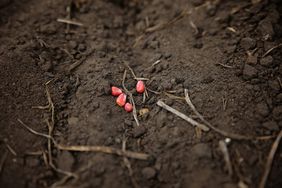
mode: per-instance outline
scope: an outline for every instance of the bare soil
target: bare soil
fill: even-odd
[[[272,144],[282,127],[282,9],[281,2],[273,0],[255,1],[156,0],[130,1],[78,0],[74,1],[56,0],[39,1],[35,0],[5,0],[0,3],[0,135],[0,187],[112,187],[134,187],[215,188],[258,187],[265,170],[265,166]],[[45,87],[47,81],[55,109],[55,127],[53,136],[58,143],[66,145],[103,146],[121,149],[123,142],[126,138],[126,150],[149,154],[149,160],[140,160],[128,158],[129,163],[122,157],[101,152],[82,152],[58,150],[54,145],[51,152],[55,166],[59,169],[75,173],[78,177],[65,179],[65,175],[56,171],[48,163],[47,139],[33,134],[23,127],[19,120],[38,132],[49,134],[46,119],[50,119],[50,110],[35,108],[48,105]],[[248,136],[248,140],[231,139],[227,145],[233,170],[233,174],[228,174],[225,161],[219,146],[219,141],[227,138],[212,130],[205,132],[200,131],[175,115],[157,106],[156,101],[160,100],[200,122],[184,100],[184,88],[189,90],[190,97],[198,111],[214,126],[229,133]],[[127,113],[115,104],[115,97],[111,96],[110,89],[112,85],[122,87],[123,73],[127,70],[126,86],[134,96],[140,126],[136,125],[132,113]],[[282,187],[282,150],[280,145],[276,152],[267,182],[266,187]],[[136,82],[125,63],[133,69],[137,77],[147,78],[148,97],[142,103],[143,97],[135,91]],[[59,18],[70,18],[84,26],[69,25],[56,20]],[[252,138],[258,136],[271,136],[261,140]],[[70,6],[72,12],[67,11]]]

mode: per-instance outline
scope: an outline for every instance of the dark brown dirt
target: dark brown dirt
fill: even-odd
[[[174,108],[188,115],[195,117],[185,101],[163,94],[173,90],[173,95],[184,97],[183,89],[187,88],[198,111],[212,124],[224,131],[250,136],[277,135],[282,127],[282,55],[281,47],[275,48],[265,56],[265,52],[282,43],[282,7],[279,1],[263,1],[253,5],[251,1],[190,1],[180,0],[128,1],[76,0],[72,5],[72,18],[84,24],[84,27],[72,26],[67,30],[66,24],[57,22],[57,18],[67,18],[66,8],[70,5],[70,1],[7,0],[0,3],[0,102],[2,109],[0,115],[0,161],[5,158],[0,176],[0,187],[50,187],[65,177],[45,165],[43,156],[39,153],[47,151],[47,140],[30,133],[16,120],[20,119],[33,129],[48,134],[48,129],[44,120],[51,115],[48,110],[36,109],[32,106],[47,105],[47,100],[44,84],[51,79],[49,86],[55,106],[55,126],[54,137],[60,143],[67,145],[98,145],[121,148],[123,139],[127,137],[127,150],[150,154],[151,160],[143,161],[129,159],[135,180],[139,187],[217,187],[230,188],[257,187],[263,174],[267,157],[274,139],[244,141],[232,139],[228,147],[234,173],[229,177],[218,143],[226,138],[214,131],[198,134],[194,128],[186,122],[156,105],[157,100],[161,99]],[[55,164],[58,168],[78,174],[80,178],[67,180],[59,187],[134,187],[122,157],[107,154],[60,151],[54,148],[52,152]],[[138,109],[148,109],[148,113],[138,116],[141,126],[137,127],[131,113],[127,113],[115,104],[115,98],[110,95],[110,87],[114,85],[120,87],[125,67],[124,62],[128,62],[138,77],[145,77],[151,79],[145,83],[148,88],[162,93],[158,94],[150,92],[146,102],[142,105],[142,96],[136,94],[134,89],[136,82],[129,73],[125,84],[133,93]],[[281,159],[282,151],[280,146],[277,151],[269,178],[266,187],[282,187]],[[158,29],[148,32],[152,28],[163,23],[169,23]],[[184,11],[188,11],[188,14],[173,22]],[[7,145],[15,150],[16,156],[9,151]],[[29,152],[37,152],[39,155],[30,155]],[[157,65],[152,64],[160,59]],[[73,69],[74,63],[79,65]]]

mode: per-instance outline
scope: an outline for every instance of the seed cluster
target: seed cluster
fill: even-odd
[[[127,101],[127,95],[124,93],[123,93],[122,89],[118,88],[119,87],[112,86],[111,89],[112,96],[113,96],[117,97],[116,102],[118,106],[123,107],[124,107],[125,111],[130,112],[132,112],[133,108],[132,104],[128,102]],[[136,91],[141,94],[145,92],[145,83],[142,81],[138,81],[136,85]]]

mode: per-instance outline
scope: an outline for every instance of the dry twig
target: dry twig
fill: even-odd
[[[4,164],[6,160],[8,155],[8,151],[5,151],[5,152],[2,157],[0,161],[0,175],[3,169],[4,165]]]
[[[58,144],[57,147],[61,150],[73,151],[84,152],[98,152],[102,153],[118,155],[119,156],[123,156],[136,159],[143,160],[147,160],[149,159],[149,155],[147,154],[135,152],[129,151],[123,151],[119,149],[109,147],[105,146],[66,146]]]
[[[192,20],[189,21],[191,22],[189,22],[191,27],[194,29],[195,33],[194,32],[195,35],[199,34],[199,29],[198,28]]]
[[[77,61],[70,65],[69,69],[68,70],[69,74],[70,73],[73,71],[83,63],[86,59],[86,57],[82,57],[81,59]]]
[[[127,151],[125,152],[119,149],[103,146],[78,146],[72,145],[74,146],[68,146],[62,145],[57,143],[54,138],[46,134],[38,132],[34,130],[28,126],[19,119],[18,118],[18,122],[25,128],[32,133],[39,136],[44,137],[53,141],[54,146],[60,150],[72,151],[85,152],[99,152],[109,154],[114,154],[120,156],[125,156],[131,158],[142,160],[148,160],[150,156],[147,154],[135,152]]]
[[[223,109],[225,112],[227,105],[228,99],[227,99],[224,97],[222,97]]]
[[[72,25],[81,26],[81,27],[84,26],[83,23],[76,21],[68,19],[62,18],[58,18],[57,21],[63,23]]]
[[[160,99],[157,103],[157,105],[176,115],[181,118],[185,120],[194,126],[198,127],[199,128],[204,131],[209,131],[209,128],[208,127],[204,125],[199,123],[191,118],[182,113],[167,105],[162,101]]]
[[[68,73],[70,73],[74,71],[76,69],[83,63],[85,62],[90,55],[92,55],[93,51],[93,49],[89,49],[88,51],[80,55],[82,55],[82,58],[73,63],[69,66]]]
[[[64,176],[62,179],[56,182],[52,185],[51,184],[51,188],[60,188],[67,187],[65,188],[71,187],[73,186],[68,185],[64,185],[66,184],[68,180],[70,180],[71,177],[67,176]],[[90,162],[89,163],[82,167],[76,171],[75,170],[75,174],[79,174],[79,175],[93,166],[93,164],[94,163]],[[76,180],[77,180],[79,179],[75,179],[74,184]]]
[[[240,135],[232,133],[229,133],[225,131],[218,129],[220,128],[215,127],[212,125],[207,121],[204,118],[196,109],[191,100],[189,96],[188,91],[186,88],[184,91],[185,95],[185,99],[187,103],[189,106],[193,111],[199,118],[199,119],[213,130],[218,133],[226,137],[239,140],[254,140],[252,139],[263,140],[268,139],[274,137],[272,136],[263,136],[259,137],[249,136]]]
[[[275,49],[280,47],[281,45],[282,47],[282,43],[279,44],[271,48],[265,52],[265,55],[264,53],[262,57],[264,57],[268,55],[270,53]]]
[[[11,153],[12,154],[15,156],[17,156],[17,153],[15,151],[9,144],[5,143],[5,144],[7,148]]]
[[[233,69],[234,67],[224,64],[220,63],[216,63],[216,64],[221,66],[225,68]]]
[[[131,104],[132,104],[133,108],[133,116],[138,127],[140,125],[139,122],[137,115],[137,112],[134,100],[131,92],[129,92],[127,88],[125,86],[125,81],[127,72],[126,69],[123,76],[122,85],[124,90],[127,95],[129,96]]]
[[[226,143],[222,140],[220,140],[219,143],[219,148],[221,151],[223,155],[225,162],[228,172],[229,176],[232,176],[233,173],[232,166],[230,159],[229,153],[228,150]]]
[[[133,77],[133,79],[137,80],[137,81],[141,80],[146,81],[150,79],[146,78],[137,77],[135,73],[132,68],[127,64],[129,63],[124,62],[124,64],[130,71]]]
[[[263,174],[262,178],[259,185],[259,188],[264,188],[267,181],[268,176],[271,170],[271,168],[275,154],[279,145],[280,141],[282,137],[282,132],[281,130],[279,134],[273,143],[271,149],[267,158],[266,164],[265,166],[265,170]]]
[[[231,27],[227,27],[226,29],[234,33],[236,33],[237,32],[235,28]]]
[[[152,67],[153,67],[160,63],[161,61],[161,59],[159,59],[155,61],[151,66]]]
[[[123,159],[124,163],[128,170],[130,178],[132,183],[135,188],[139,188],[139,187],[134,177],[133,176],[133,171],[131,167],[131,164],[127,157],[124,156]],[[126,151],[126,142],[125,138],[122,142],[122,149],[125,153]]]

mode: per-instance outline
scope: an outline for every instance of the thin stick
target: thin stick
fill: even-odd
[[[67,7],[66,12],[67,10],[67,19],[69,19],[70,21],[71,17],[71,6],[72,8],[71,4],[71,2]],[[70,29],[70,24],[67,24],[67,28],[66,32],[68,33]]]
[[[65,187],[69,187],[67,186],[62,186],[72,177],[68,176],[64,176],[62,179],[56,182],[49,187],[54,188]],[[93,166],[93,163],[89,162],[91,163],[89,163],[86,165],[82,167],[75,172],[77,174],[79,174],[87,170]],[[79,179],[77,178],[75,178],[75,181]]]
[[[5,151],[5,152],[2,157],[0,163],[0,175],[2,171],[3,170],[4,164],[6,160],[8,155],[8,151]]]
[[[199,31],[197,27],[193,21],[191,19],[190,22],[189,22],[191,27],[194,29],[196,36],[199,32]]]
[[[57,21],[63,23],[72,25],[81,26],[81,27],[85,25],[84,24],[80,22],[68,19],[62,18],[58,18]]]
[[[122,83],[123,88],[127,95],[129,96],[131,104],[132,104],[133,108],[133,116],[138,127],[140,125],[139,122],[137,115],[137,112],[134,100],[131,92],[129,92],[127,88],[125,86],[125,81],[127,72],[125,69],[124,73]]]
[[[48,139],[51,138],[49,135],[42,133],[36,131],[31,128],[24,123],[19,119],[16,120],[25,128],[32,133],[39,136],[44,137]]]
[[[48,138],[48,153],[49,165],[56,171],[62,174],[64,174],[69,177],[79,178],[78,177],[76,174],[57,168],[53,162],[52,149],[52,142],[55,143],[53,136],[52,137],[55,123],[55,111],[54,104],[52,100],[51,95],[48,88],[48,84],[53,80],[49,81],[45,84],[46,93],[49,107],[49,111],[51,112],[51,122],[48,120],[46,120],[46,121],[48,128],[48,134],[50,138]]]
[[[69,70],[68,68],[68,73],[70,73],[80,66],[84,61],[86,61],[87,58],[93,53],[93,49],[91,49],[86,52],[87,53],[81,54],[84,56],[79,60],[70,65]]]
[[[49,135],[38,132],[29,127],[19,119],[16,120],[24,127],[32,133],[39,136],[44,137],[48,139],[48,146],[49,161],[49,165],[56,171],[63,174],[70,176],[76,177],[76,175],[70,172],[64,171],[60,169],[59,169],[53,164],[51,152],[51,144],[49,144],[50,140],[51,141],[56,145],[57,145],[53,137]]]
[[[151,67],[155,66],[161,62],[161,60],[159,59],[155,61],[151,66]]]
[[[69,176],[64,176],[63,178],[56,182],[51,185],[50,188],[62,188],[65,187],[61,185],[63,185],[72,177]]]
[[[52,138],[55,121],[54,118],[54,105],[52,101],[51,95],[49,91],[48,86],[49,82],[47,82],[45,87],[46,91],[47,98],[49,106],[49,110],[51,111],[51,124],[48,119],[46,121],[48,128],[48,136],[49,134],[50,138],[48,138],[48,157],[50,166],[58,171],[54,164],[53,165],[52,148],[52,142],[51,138]],[[64,173],[67,175],[70,175],[66,173]]]
[[[281,88],[282,88],[282,82],[280,78],[281,77],[277,77],[277,79]]]
[[[223,108],[224,112],[225,111],[227,106],[228,99],[226,99],[223,97],[222,96]]]
[[[221,151],[223,155],[225,161],[229,176],[232,176],[233,172],[232,167],[230,160],[230,158],[229,154],[228,149],[225,142],[222,140],[220,140],[219,143],[219,148]]]
[[[226,29],[234,33],[238,32],[235,30],[237,29],[235,29],[232,27],[227,27]]]
[[[147,78],[143,78],[137,77],[135,73],[132,68],[127,64],[129,63],[124,62],[125,66],[129,69],[132,75],[135,80],[141,80],[146,81],[150,79]]]
[[[189,96],[188,91],[186,88],[184,91],[185,95],[185,99],[187,103],[192,110],[199,118],[199,119],[213,130],[218,133],[226,137],[233,138],[231,139],[244,140],[254,140],[252,139],[263,140],[268,139],[274,137],[272,136],[263,136],[259,137],[249,136],[240,135],[232,133],[229,133],[219,129],[210,124],[209,122],[205,120],[203,116],[197,111],[191,100]]]
[[[282,46],[282,43],[279,44],[273,47],[268,50],[267,51],[265,54],[264,53],[262,57],[265,57],[266,56],[275,49],[281,46]]]
[[[47,106],[32,106],[32,109],[37,109],[44,110],[49,109],[49,105],[45,105]]]
[[[105,146],[66,146],[58,144],[57,147],[61,150],[73,151],[84,152],[99,152],[108,154],[112,154],[120,156],[123,156],[136,159],[143,160],[147,160],[149,159],[149,155],[147,154],[135,152],[129,151],[124,151],[120,149],[113,148]]]
[[[124,156],[123,159],[124,163],[128,170],[130,178],[132,183],[135,188],[139,188],[139,187],[134,177],[133,176],[133,171],[131,167],[131,164],[127,157]],[[122,149],[125,153],[126,149],[126,139],[123,139],[122,144]]]
[[[42,155],[43,151],[28,151],[23,154],[26,155],[38,156]]]
[[[81,65],[84,61],[85,60],[87,59],[85,58],[83,58],[79,60],[70,65],[69,69],[68,70],[69,74],[71,72]]]
[[[157,103],[157,105],[176,115],[181,118],[185,120],[194,126],[198,127],[199,128],[204,131],[209,131],[209,128],[206,126],[197,122],[191,118],[182,113],[167,105],[162,101],[160,99]]]
[[[268,177],[271,170],[271,168],[275,154],[279,145],[280,141],[282,137],[282,132],[281,130],[279,134],[273,143],[271,149],[267,158],[266,164],[265,166],[265,170],[263,174],[262,178],[259,185],[259,188],[264,188],[266,184],[267,180]]]
[[[234,67],[224,64],[220,63],[215,63],[218,65],[220,65],[225,68],[233,69]]]
[[[59,173],[63,174],[69,177],[79,178],[78,177],[78,176],[74,173],[60,169],[55,166],[53,162],[49,163],[49,164],[52,168],[54,170]]]
[[[6,146],[9,151],[15,156],[17,156],[17,153],[15,151],[9,144],[5,143]]]
[[[43,157],[44,162],[47,168],[48,167],[50,166],[49,163],[47,155],[45,151],[42,151],[41,153]]]
[[[20,120],[18,119],[22,126],[32,133],[39,136],[44,137],[48,139],[50,138],[56,147],[60,150],[74,151],[83,152],[98,152],[110,154],[114,154],[120,156],[125,156],[131,158],[142,160],[148,160],[150,156],[147,154],[129,151],[123,152],[122,150],[114,148],[103,146],[68,146],[62,145],[57,143],[54,138],[42,133],[40,133],[32,129],[25,124]]]

